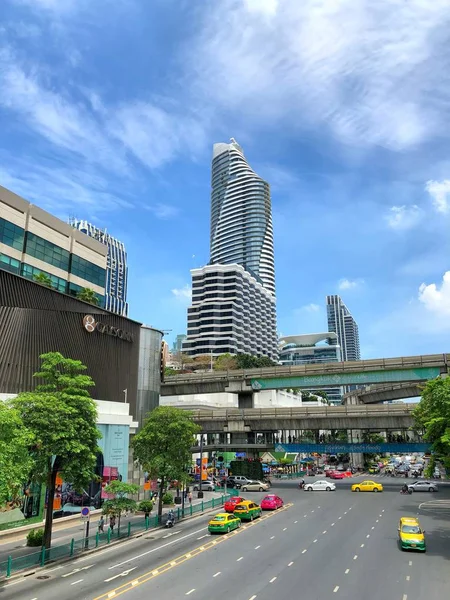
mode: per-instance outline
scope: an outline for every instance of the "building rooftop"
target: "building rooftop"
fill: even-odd
[[[318,342],[328,340],[333,340],[338,346],[338,337],[336,333],[332,332],[324,332],[322,333],[315,333],[303,334],[288,336],[282,336],[280,339],[280,345],[284,346],[290,344],[295,344],[299,346],[315,346]]]

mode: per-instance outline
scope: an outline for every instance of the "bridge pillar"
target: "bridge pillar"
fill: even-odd
[[[238,408],[242,409],[253,408],[254,408],[254,395],[252,391],[242,391],[238,393]]]

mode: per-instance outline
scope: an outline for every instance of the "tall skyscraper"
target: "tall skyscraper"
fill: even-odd
[[[339,295],[331,295],[326,297],[328,326],[328,331],[337,333],[339,343],[341,350],[341,361],[355,361],[360,360],[360,347],[358,325]]]
[[[275,282],[273,236],[270,189],[269,184],[262,179],[251,169],[244,156],[243,150],[232,137],[230,144],[220,143],[214,144],[212,166],[211,219],[210,250],[210,263],[215,264],[240,264],[250,273],[260,278],[264,287],[275,296]]]
[[[105,231],[85,221],[74,218],[69,218],[70,225],[81,232],[99,241],[107,246],[107,262],[105,296],[105,308],[110,311],[123,316],[128,316],[127,289],[127,280],[128,276],[127,259],[127,254],[124,244],[113,237]]]
[[[277,358],[277,346],[273,233],[269,184],[260,178],[249,166],[238,143],[232,138],[229,144],[223,143],[213,144],[212,171],[210,249],[210,262],[208,266],[192,270],[192,305],[188,310],[188,325],[187,336],[183,343],[183,351],[191,355],[208,354],[217,355],[228,352],[232,354],[245,353],[273,358]]]

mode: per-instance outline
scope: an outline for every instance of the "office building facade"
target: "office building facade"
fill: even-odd
[[[332,332],[285,336],[280,340],[279,353],[279,361],[283,366],[289,366],[335,362],[341,361],[341,352],[337,334]],[[343,393],[342,387],[336,386],[327,386],[319,388],[309,389],[310,393],[315,393],[320,390],[325,391],[330,404],[341,404]]]
[[[236,354],[243,353],[277,359],[276,317],[275,298],[270,291],[241,265],[221,265],[215,264],[192,270],[192,304],[188,309],[188,329],[187,336],[183,343],[183,351],[192,356],[208,354],[215,356],[226,353]]]
[[[79,231],[103,244],[107,247],[107,261],[105,291],[105,308],[110,311],[123,316],[128,316],[127,289],[128,272],[127,261],[127,254],[124,244],[105,231],[84,220],[80,220],[75,218],[71,218],[68,223]]]
[[[53,289],[70,295],[75,296],[84,288],[90,288],[96,293],[100,308],[105,306],[105,293],[107,258],[107,249],[105,245],[96,240],[86,236],[60,220],[8,190],[0,186],[0,269],[19,275],[31,280],[42,273],[47,276]]]
[[[177,353],[182,351],[182,349],[183,343],[186,337],[186,334],[177,334],[175,341],[173,342],[172,349],[172,353]]]
[[[273,232],[270,189],[269,185],[253,171],[246,160],[242,149],[232,137],[230,144],[222,143],[214,144],[212,166],[211,217],[210,246],[210,263],[215,264],[238,264],[261,281],[263,286],[273,295],[275,295],[275,284]]]
[[[337,338],[341,349],[341,361],[355,361],[360,360],[360,346],[358,325],[339,295],[331,295],[326,297],[328,330],[337,334]]]

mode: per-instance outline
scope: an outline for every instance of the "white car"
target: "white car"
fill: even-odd
[[[242,486],[242,492],[253,491],[266,491],[270,488],[269,484],[259,481],[252,480]]]
[[[201,485],[202,489],[202,491],[214,491],[215,489],[215,484],[213,481],[209,480],[203,480]],[[200,487],[200,485],[198,481],[193,487],[194,492],[195,491],[199,491]]]
[[[319,480],[317,481],[312,483],[308,483],[304,486],[305,491],[335,491],[337,486],[333,483],[325,480]]]

